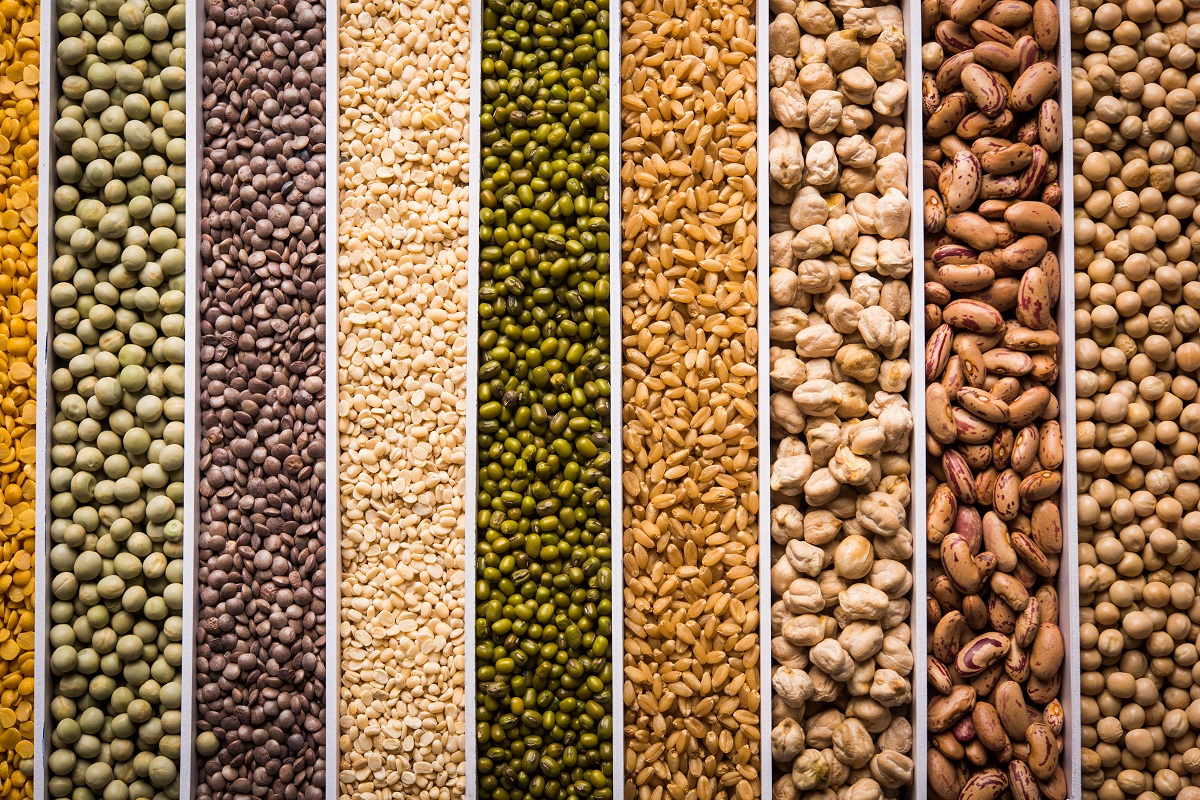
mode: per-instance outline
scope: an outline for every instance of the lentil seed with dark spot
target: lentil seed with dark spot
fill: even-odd
[[[207,0],[202,45],[204,68],[201,85],[205,136],[201,175],[201,382],[199,627],[197,633],[198,750],[200,758],[197,797],[203,800],[321,800],[325,795],[325,628],[326,624],[325,427],[325,130],[324,5],[303,0]]]

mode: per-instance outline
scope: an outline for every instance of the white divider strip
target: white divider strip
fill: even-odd
[[[759,512],[757,521],[759,542],[760,686],[760,798],[771,798],[774,780],[771,742],[773,694],[771,642],[773,634],[771,608],[773,601],[770,576],[772,565],[771,512],[771,488],[772,442],[770,432],[770,313],[771,299],[769,290],[770,260],[769,250],[770,224],[769,138],[771,126],[769,88],[769,25],[771,16],[769,0],[758,0],[756,8],[757,120],[758,173],[757,178],[758,249],[755,269],[758,289],[758,324],[759,342],[758,375],[758,401]]]
[[[481,115],[482,16],[483,0],[471,0],[470,25],[470,106],[468,132],[470,151],[469,181],[468,288],[467,328],[468,333],[467,364],[465,459],[465,541],[464,554],[466,577],[464,589],[465,621],[465,668],[464,678],[466,769],[466,799],[474,800],[478,797],[478,762],[476,686],[476,553],[478,502],[478,444],[477,421],[478,393],[479,287],[479,215],[481,161],[481,146],[478,121]]]
[[[611,585],[612,630],[610,637],[612,676],[613,773],[611,781],[615,800],[624,800],[625,779],[624,672],[624,555],[623,426],[623,348],[622,344],[623,272],[623,221],[621,173],[621,145],[623,138],[623,97],[621,89],[622,34],[620,3],[609,3],[609,84],[610,258],[609,278],[610,282],[610,433]]]
[[[1061,77],[1058,95],[1062,115],[1063,143],[1059,155],[1059,183],[1062,189],[1061,214],[1064,224],[1059,240],[1061,287],[1057,321],[1060,338],[1059,355],[1059,375],[1056,394],[1060,405],[1060,422],[1065,446],[1061,495],[1064,530],[1064,541],[1058,576],[1060,611],[1059,625],[1067,641],[1063,686],[1060,693],[1067,719],[1063,735],[1068,798],[1079,799],[1082,791],[1082,772],[1079,567],[1078,478],[1076,443],[1074,239],[1073,215],[1074,203],[1073,178],[1071,50],[1070,3],[1058,0],[1059,20],[1059,50],[1058,61]]]
[[[325,642],[326,685],[325,724],[326,800],[339,798],[340,750],[340,700],[341,678],[340,642],[340,588],[342,569],[340,550],[341,526],[339,480],[340,475],[338,409],[338,376],[339,358],[338,337],[340,309],[338,270],[339,210],[340,206],[339,177],[340,173],[338,72],[340,3],[336,0],[325,0],[326,6],[326,176],[326,226],[325,235],[326,291],[325,300],[326,386],[325,541],[326,609]]]
[[[198,714],[196,667],[196,640],[199,604],[199,450],[201,415],[199,383],[200,375],[199,355],[201,322],[199,307],[200,273],[200,174],[203,157],[203,140],[201,79],[204,18],[203,3],[195,2],[187,4],[186,88],[187,114],[186,194],[187,222],[187,247],[185,253],[185,359],[185,406],[191,417],[185,425],[185,479],[184,583],[183,694],[181,739],[180,800],[192,800],[199,774],[195,743]]]
[[[52,676],[49,672],[50,626],[49,608],[51,603],[49,553],[49,485],[53,392],[50,381],[53,314],[50,302],[50,271],[55,257],[52,231],[54,215],[52,200],[57,179],[52,131],[59,93],[55,64],[59,37],[55,17],[55,0],[40,0],[40,62],[39,112],[38,281],[36,395],[37,409],[36,436],[37,446],[35,512],[35,626],[34,769],[33,784],[35,800],[46,797],[47,767]]]
[[[913,537],[911,609],[910,613],[911,647],[915,668],[910,676],[913,692],[910,720],[913,728],[913,750],[909,755],[914,763],[913,786],[909,796],[924,798],[927,784],[927,760],[923,745],[927,738],[928,672],[926,667],[928,614],[926,595],[928,584],[928,544],[926,532],[927,498],[927,467],[924,351],[927,334],[925,329],[923,163],[923,117],[921,99],[922,65],[921,60],[922,18],[920,0],[901,0],[906,36],[905,69],[908,88],[907,127],[907,154],[909,165],[909,195],[911,210],[909,238],[913,257],[913,267],[910,277],[911,302],[909,359],[912,372],[909,384],[909,402],[914,422],[910,451],[910,473],[911,501],[907,523]]]

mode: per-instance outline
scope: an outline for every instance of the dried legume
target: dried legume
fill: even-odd
[[[56,17],[60,39],[54,67],[61,90],[54,130],[57,186],[53,193],[55,258],[51,271],[53,425],[49,490],[51,686],[47,793],[52,797],[178,798],[181,733],[183,628],[184,394],[185,3],[181,0],[59,0]]]
[[[479,794],[491,800],[612,798],[613,789],[610,416],[609,111],[608,0],[544,0],[540,3],[489,1],[481,18],[482,77],[479,294],[478,455],[476,686]]]
[[[1063,141],[1057,58],[1060,19],[1054,0],[1010,0],[990,6],[959,0],[948,5],[927,7],[923,91],[925,122],[926,327],[931,333],[926,349],[928,449],[929,633],[929,783],[932,794],[944,800],[1006,791],[1023,798],[1065,800],[1063,674],[1067,642],[1058,626],[1060,601],[1055,588],[1064,541],[1061,500],[1063,437],[1058,420],[1059,337],[1055,317],[1062,281],[1055,245],[1061,226],[1058,157]]]
[[[1079,477],[1080,642],[1083,799],[1200,799],[1200,710],[1196,620],[1200,619],[1196,576],[1200,566],[1200,461],[1197,457],[1200,409],[1196,402],[1200,349],[1200,285],[1196,264],[1200,237],[1197,210],[1197,125],[1196,12],[1172,0],[1130,0],[1124,4],[1073,3],[1071,18],[1073,58],[1075,192],[1076,400]]]
[[[8,80],[0,82],[0,135],[6,143],[0,156],[0,378],[2,424],[0,428],[0,800],[16,800],[33,797],[34,709],[34,550],[36,458],[37,282],[38,174],[39,4],[8,1],[0,3],[0,70]]]
[[[468,212],[469,2],[410,4],[348,3],[342,6],[340,73],[341,202],[339,208],[339,409],[341,517],[341,789],[344,800],[370,793],[377,799],[455,800],[465,793],[465,432],[467,340]]]
[[[772,536],[773,718],[772,742],[776,800],[828,789],[851,798],[896,797],[913,781],[911,609],[913,537],[906,523],[912,494],[910,457],[913,418],[908,404],[912,258],[905,118],[908,87],[904,77],[905,23],[899,5],[857,8],[775,1],[770,29],[771,109],[776,124],[770,136],[771,202],[771,311]]]
[[[200,278],[199,627],[196,652],[198,705],[199,799],[252,795],[273,800],[322,800],[325,796],[325,611],[326,584],[325,453],[325,272],[325,5],[302,0],[268,9],[248,0],[206,5],[203,36],[201,206]]]
[[[721,2],[698,6],[648,0],[622,8],[622,282],[624,542],[626,796],[749,800],[760,795],[760,686],[757,396],[758,374],[756,31],[752,5]]]

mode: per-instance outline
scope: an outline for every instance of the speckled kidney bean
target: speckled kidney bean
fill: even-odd
[[[946,800],[978,800],[1008,792],[1025,800],[1064,800],[1062,677],[1067,641],[1058,626],[1060,602],[1055,587],[1066,535],[1061,517],[1064,450],[1058,396],[1060,338],[1054,315],[1061,295],[1062,270],[1055,247],[1062,225],[1058,160],[1063,141],[1062,110],[1058,100],[1058,10],[1053,0],[1007,0],[1000,4],[964,0],[942,3],[923,1],[924,192],[926,329],[928,496],[930,684],[928,769],[930,796]]]

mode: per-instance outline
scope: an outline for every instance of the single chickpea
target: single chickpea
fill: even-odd
[[[936,42],[928,42],[923,45],[921,51],[923,69],[934,71],[938,70],[944,61],[944,54],[941,45]]]

